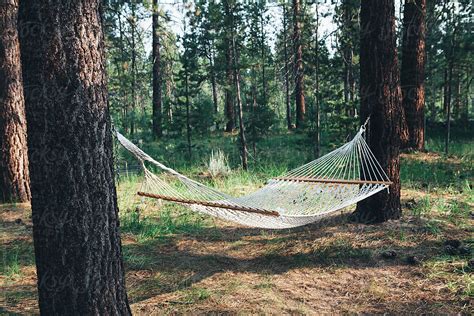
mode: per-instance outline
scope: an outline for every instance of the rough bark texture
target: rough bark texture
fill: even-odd
[[[367,134],[367,141],[375,156],[390,179],[394,183],[389,187],[389,192],[383,191],[358,203],[354,218],[359,221],[366,222],[379,222],[400,217],[401,213],[400,198],[399,155],[401,124],[401,91],[399,83],[399,71],[397,63],[397,56],[395,32],[394,0],[361,0],[361,48],[360,53],[361,123],[370,115],[370,122]]]
[[[295,91],[296,113],[296,128],[303,128],[304,126],[306,109],[305,105],[304,88],[304,72],[303,65],[301,33],[300,17],[301,5],[300,0],[293,0],[293,20],[294,32],[293,36],[294,42],[295,68]]]
[[[18,0],[0,0],[0,202],[24,202],[28,201],[30,197],[28,163],[26,136],[26,125],[20,57],[20,51],[17,28]]]
[[[425,38],[426,30],[425,26],[426,6],[426,0],[406,0],[404,8],[404,21],[401,74],[401,84],[403,99],[403,105],[405,113],[408,140],[402,147],[416,150],[424,150],[424,121],[425,89],[424,85],[425,67]]]
[[[20,3],[19,28],[22,56],[30,162],[34,245],[38,280],[39,305],[42,315],[130,315],[126,292],[119,227],[118,211],[114,179],[111,126],[107,101],[106,61],[104,54],[104,41],[99,0],[55,0],[47,1],[25,0]]]
[[[153,133],[156,139],[162,136],[162,83],[161,60],[159,26],[159,21],[158,0],[153,0],[152,30],[153,35],[152,38],[153,71]]]

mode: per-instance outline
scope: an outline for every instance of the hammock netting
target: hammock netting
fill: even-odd
[[[118,132],[117,136],[120,143],[140,162],[144,172],[144,181],[140,195],[186,205],[195,211],[248,226],[271,229],[282,229],[300,226],[315,222],[335,212],[388,188],[391,183],[364,139],[365,125],[359,131],[352,140],[328,154],[295,169],[279,177],[271,179],[260,189],[250,194],[239,197],[231,196],[189,178],[155,160]]]

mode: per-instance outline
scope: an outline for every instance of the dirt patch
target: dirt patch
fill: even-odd
[[[402,219],[377,225],[359,225],[340,220],[291,230],[270,231],[240,227],[217,221],[214,227],[207,227],[195,234],[176,234],[163,239],[142,240],[131,234],[122,234],[128,292],[134,314],[139,315],[186,314],[324,314],[358,313],[419,314],[469,314],[473,312],[472,300],[467,289],[473,277],[459,272],[466,267],[467,257],[445,257],[443,242],[446,238],[455,238],[468,242],[472,239],[471,232],[448,222],[437,235],[425,227],[428,219],[411,216],[407,209]],[[36,274],[33,259],[26,253],[32,250],[30,207],[24,206],[4,206],[0,209],[2,249],[9,253],[16,248],[18,258],[10,260],[0,278],[2,295],[0,299],[1,313],[37,314]],[[421,261],[414,265],[407,262],[408,256],[416,256]],[[395,252],[394,258],[385,258],[382,253],[388,250]],[[404,199],[412,198],[411,192],[404,192]],[[14,261],[18,260],[18,270]]]

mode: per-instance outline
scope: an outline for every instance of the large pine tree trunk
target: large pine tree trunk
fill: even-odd
[[[304,73],[302,51],[301,28],[300,21],[301,9],[301,5],[300,0],[293,0],[293,21],[294,31],[293,38],[294,42],[295,70],[295,92],[296,114],[296,128],[304,128],[306,108],[305,106],[304,87]]]
[[[153,66],[153,133],[156,139],[162,136],[162,81],[161,60],[159,26],[159,15],[158,0],[153,0],[152,28],[152,44]]]
[[[397,54],[395,33],[394,0],[361,0],[361,46],[360,55],[361,123],[370,115],[370,123],[367,133],[368,143],[376,158],[380,162],[383,169],[393,183],[389,189],[381,192],[358,203],[354,218],[362,222],[379,222],[400,217],[401,213],[400,198],[399,155],[401,124],[401,91],[399,83],[399,71],[397,63]]]
[[[406,0],[404,10],[404,20],[401,74],[401,84],[406,122],[408,141],[403,147],[416,150],[424,150],[424,123],[425,89],[424,85],[425,67],[425,38],[426,30],[425,26],[426,6],[426,0]]]
[[[126,292],[119,227],[117,200],[114,179],[111,124],[109,116],[103,32],[99,0],[50,1],[22,0],[20,6],[19,28],[22,56],[30,163],[32,200],[33,235],[38,281],[39,305],[41,313],[45,315],[125,315],[130,314]]]
[[[10,0],[8,1],[0,1],[0,202],[24,202],[28,201],[30,197],[28,163],[26,136],[26,124],[24,104],[23,88],[20,55],[20,49],[17,30],[18,0]]]

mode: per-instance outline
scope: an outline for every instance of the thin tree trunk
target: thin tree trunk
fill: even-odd
[[[243,112],[241,99],[240,80],[240,75],[238,57],[236,47],[235,37],[235,33],[233,22],[233,17],[232,20],[232,43],[233,67],[234,79],[236,91],[237,107],[238,114],[239,118],[239,131],[241,146],[241,150],[242,166],[244,170],[248,170],[248,161],[247,154],[248,154],[246,137],[245,134],[245,130],[243,118]]]
[[[304,87],[304,77],[302,45],[301,36],[300,14],[301,9],[301,5],[300,0],[293,0],[293,9],[294,43],[295,65],[295,92],[296,114],[296,128],[300,129],[304,128],[306,108],[305,106]]]
[[[156,139],[162,137],[162,82],[161,59],[161,53],[160,51],[161,47],[159,31],[159,15],[158,0],[153,0],[152,28],[152,32],[153,34],[152,38],[152,42],[153,68],[153,133]]]
[[[450,142],[451,126],[451,88],[452,82],[453,66],[451,61],[449,65],[446,87],[445,103],[446,109],[446,127],[445,148],[445,155],[449,154],[449,146]]]
[[[263,91],[262,92],[263,100],[263,104],[261,105],[266,106],[267,104],[267,92],[266,71],[266,66],[265,45],[265,34],[263,16],[263,11],[260,17],[261,31],[260,29],[261,35],[261,52],[262,72],[262,87]]]
[[[292,122],[291,112],[290,93],[289,67],[288,62],[289,55],[288,52],[287,26],[287,16],[286,3],[283,3],[283,23],[284,45],[284,67],[285,75],[284,73],[285,83],[285,95],[286,109],[287,127],[290,131],[293,127]]]
[[[394,8],[394,0],[361,0],[361,22],[360,77],[361,101],[361,123],[365,121],[370,115],[370,122],[367,132],[367,141],[375,156],[393,184],[389,187],[389,191],[385,190],[358,203],[353,218],[358,221],[371,223],[399,218],[401,214],[400,195],[399,158],[401,115],[402,108],[401,101],[401,91],[399,83],[399,71],[397,63],[397,56]]]
[[[135,0],[131,0],[131,47],[131,72],[132,77],[131,79],[132,101],[131,108],[130,129],[130,133],[133,135],[135,132],[135,112],[137,103],[136,86],[136,82],[137,78],[136,73],[136,41],[135,37],[136,31],[136,5]]]
[[[191,134],[190,113],[190,108],[189,87],[189,76],[188,69],[186,69],[185,72],[185,83],[186,103],[186,129],[188,153],[189,160],[191,160],[192,156],[192,151]]]
[[[234,97],[232,87],[234,84],[234,73],[232,65],[234,61],[232,48],[233,42],[232,33],[233,31],[231,30],[232,26],[226,25],[225,44],[226,77],[225,98],[225,113],[227,121],[225,131],[228,132],[232,132],[235,128],[235,120]],[[230,5],[228,0],[223,1],[225,14],[225,20],[228,25],[232,20],[232,16],[233,12],[231,10]]]
[[[253,87],[252,88],[252,114],[253,120],[256,120],[255,115],[256,115],[257,103],[257,83],[255,67],[253,67],[252,70]],[[252,135],[253,135],[252,139],[252,143],[254,159],[256,159],[256,143],[257,133],[255,124],[256,123],[252,124]]]
[[[212,54],[209,60],[210,73],[211,81],[212,95],[214,108],[214,112],[217,114],[219,111],[218,100],[217,89],[216,76],[214,68],[214,51],[211,47],[212,52],[210,53]]]
[[[456,25],[451,35],[451,45],[450,50],[447,57],[448,67],[447,71],[445,73],[445,85],[446,89],[445,94],[446,123],[445,151],[445,155],[449,154],[449,149],[451,129],[451,117],[452,113],[451,109],[452,91],[452,85],[454,62],[455,45],[456,41],[455,39],[456,35]]]
[[[29,177],[28,164],[25,109],[20,56],[20,49],[17,28],[18,6],[18,0],[0,1],[0,202],[27,202],[30,198]]]
[[[459,70],[458,73],[456,75],[456,96],[453,114],[454,114],[454,120],[459,120],[460,116],[461,108],[461,74]]]
[[[320,105],[319,72],[320,72],[319,61],[319,6],[316,1],[315,8],[316,19],[315,42],[315,62],[316,66],[315,73],[315,101],[316,105],[315,110],[315,157],[319,159],[320,153],[320,142],[321,144],[320,136],[321,132],[320,131]]]
[[[33,232],[40,312],[44,315],[131,315],[126,293],[114,175],[111,124],[108,106],[105,49],[101,15],[101,0],[65,1],[54,0],[48,1],[22,0],[20,4],[19,26],[28,130],[28,152],[30,156]]]
[[[116,14],[117,14],[119,34],[119,40],[120,58],[118,75],[121,81],[125,83],[125,79],[124,64],[125,60],[124,39],[122,21],[120,9],[118,9]],[[123,127],[126,134],[128,131],[128,127],[126,123],[127,118],[128,114],[128,104],[127,89],[120,89],[121,98],[122,104],[122,112],[121,110]]]
[[[425,69],[425,39],[426,29],[425,25],[426,7],[426,0],[406,0],[404,9],[402,58],[401,73],[401,84],[403,99],[403,105],[405,113],[406,125],[403,126],[407,128],[405,132],[408,136],[408,140],[402,147],[416,150],[424,150],[425,134],[424,136],[425,108],[425,89],[424,85]]]
[[[233,77],[232,64],[232,59],[231,44],[232,43],[228,42],[225,56],[226,60],[226,76],[225,99],[225,112],[227,120],[225,132],[232,132],[235,128],[235,119],[234,102],[234,98],[232,90],[232,86],[234,81]]]

